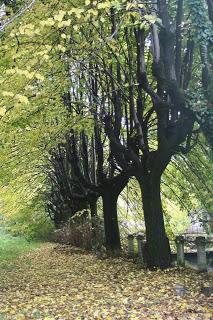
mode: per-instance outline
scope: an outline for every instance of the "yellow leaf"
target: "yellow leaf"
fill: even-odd
[[[39,73],[36,73],[35,76],[35,78],[39,80],[44,81],[44,76]]]
[[[29,102],[28,98],[25,96],[18,94],[16,94],[15,98],[18,99],[19,102],[23,102],[24,104],[28,104]]]
[[[2,94],[4,97],[14,97],[14,93],[6,91],[3,91]]]
[[[65,11],[60,10],[58,14],[54,16],[54,20],[61,22],[63,19],[66,13]]]
[[[107,9],[111,7],[111,5],[110,1],[105,1],[107,2],[99,3],[97,6],[97,8],[100,9]]]
[[[4,116],[6,112],[6,107],[1,107],[0,110],[0,116]]]
[[[66,48],[59,44],[58,47],[58,48],[61,52],[65,52],[66,50]]]

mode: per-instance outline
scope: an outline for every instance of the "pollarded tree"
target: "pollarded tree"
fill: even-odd
[[[123,4],[117,7],[106,3],[109,10],[109,25],[108,30],[101,25],[98,32],[105,45],[105,52],[100,50],[95,57],[97,67],[92,76],[102,85],[98,93],[99,109],[102,114],[102,118],[105,123],[105,130],[110,142],[111,155],[118,168],[127,175],[136,177],[141,187],[144,213],[146,226],[147,246],[147,261],[149,267],[167,267],[170,263],[170,253],[169,244],[165,232],[160,194],[160,182],[161,176],[174,153],[179,151],[179,147],[188,136],[188,145],[195,120],[192,112],[185,107],[184,95],[180,90],[177,83],[172,55],[174,47],[167,9],[166,3],[159,3],[160,13],[163,22],[159,40],[157,26],[153,24],[155,8],[140,3],[128,4],[123,15]],[[124,22],[122,28],[119,26],[124,16]],[[150,36],[152,40],[152,55],[151,53]],[[89,37],[83,35],[89,43]],[[159,145],[154,144],[156,138]],[[125,14],[129,15],[125,21]],[[191,72],[187,69],[187,75]],[[161,57],[159,51],[163,52]]]
[[[60,228],[65,223],[77,212],[88,208],[88,203],[87,198],[79,183],[75,178],[72,173],[72,169],[69,162],[68,157],[65,146],[62,144],[60,144],[52,150],[49,161],[49,165],[45,166],[45,172],[48,176],[47,183],[50,184],[50,189],[46,196],[47,209],[52,220],[56,228]]]
[[[83,129],[80,133],[72,131],[72,133],[68,134],[65,146],[72,172],[76,183],[82,191],[90,206],[92,218],[97,215],[96,208],[98,199],[101,195],[103,202],[103,212],[105,236],[105,242],[106,248],[109,253],[118,253],[121,248],[120,235],[118,222],[117,205],[118,197],[128,182],[128,175],[118,170],[111,161],[107,161],[111,156],[111,150],[108,141],[103,134],[103,128],[101,128],[99,124],[100,120],[95,114],[94,119],[93,133],[90,138]],[[70,96],[70,105],[72,106],[76,102],[74,97]],[[89,95],[94,95],[94,87],[92,92],[88,91]]]
[[[182,26],[186,18],[183,14],[183,1],[178,1],[175,12],[166,1],[161,0],[154,7],[152,3],[127,3],[117,1],[113,3],[106,1],[98,6],[96,12],[92,3],[87,2],[86,6],[91,15],[87,20],[92,23],[88,29],[81,26],[75,26],[79,31],[78,35],[72,33],[71,54],[71,61],[79,63],[84,70],[84,79],[94,78],[99,85],[95,100],[91,101],[85,94],[81,95],[78,103],[87,105],[92,112],[100,115],[99,122],[103,121],[105,125],[105,131],[110,141],[111,159],[118,169],[130,176],[134,175],[140,184],[146,225],[147,241],[147,256],[148,266],[168,267],[170,263],[170,252],[168,240],[165,231],[160,193],[161,176],[174,154],[180,152],[187,153],[193,145],[194,139],[199,130],[195,125],[197,119],[195,111],[191,109],[190,101],[197,84],[202,85],[201,77],[203,69],[198,67],[202,57],[197,51],[197,44],[194,40],[196,35],[192,34],[191,26],[185,30]],[[93,22],[93,14],[101,19],[98,25]],[[93,93],[94,89],[91,85],[87,85],[87,92]],[[81,20],[87,15],[81,10]],[[186,1],[184,9],[191,10]],[[77,11],[82,9],[74,9],[73,14],[77,16]],[[81,52],[79,42],[85,48]],[[73,65],[71,65],[71,72],[75,73]],[[71,81],[74,89],[77,83]],[[208,34],[209,40],[212,35]],[[191,72],[196,69],[196,73]]]
[[[147,258],[148,266],[166,268],[170,263],[170,253],[168,241],[165,232],[160,192],[161,177],[173,155],[180,152],[187,153],[192,146],[196,120],[195,115],[189,107],[186,91],[195,77],[199,77],[201,70],[197,70],[198,74],[194,76],[192,66],[199,61],[192,61],[195,57],[195,45],[191,36],[190,27],[186,31],[181,27],[184,21],[183,8],[183,1],[177,1],[177,6],[175,18],[171,18],[169,10],[170,1],[158,0],[156,5],[152,9],[161,21],[158,25],[153,23],[149,31],[142,28],[134,28],[133,34],[127,38],[128,58],[128,68],[134,65],[134,51],[137,57],[135,63],[137,67],[136,73],[137,77],[130,76],[129,85],[132,85],[130,98],[129,111],[136,131],[135,140],[127,139],[125,144],[113,134],[113,119],[108,115],[105,119],[106,132],[114,147],[114,155],[118,163],[126,170],[120,159],[122,155],[125,160],[125,166],[131,168],[141,187],[143,206],[146,226],[147,246]],[[150,128],[149,121],[151,117],[155,124],[157,144],[154,150],[150,143]],[[138,9],[141,13],[141,19],[144,19],[144,5],[141,10],[139,4]],[[152,47],[152,60],[146,58]],[[134,50],[131,40],[135,36]],[[147,104],[151,105],[145,114]],[[132,84],[137,83],[136,89]],[[197,86],[193,82],[193,89]]]
[[[141,3],[129,4],[128,10],[133,23],[129,28],[126,24],[121,29],[122,6],[111,9],[112,21],[112,29],[117,30],[110,34],[115,47],[109,45],[111,54],[116,62],[108,72],[109,61],[104,63],[99,62],[100,73],[108,76],[109,80],[116,79],[116,87],[109,90],[106,94],[110,101],[117,101],[112,113],[106,111],[104,120],[106,133],[111,142],[111,149],[118,165],[127,174],[135,176],[140,184],[146,226],[147,246],[147,258],[148,266],[166,268],[170,263],[170,252],[168,240],[165,231],[160,193],[161,176],[174,154],[181,152],[185,153],[189,152],[193,145],[195,137],[199,130],[196,126],[196,114],[190,107],[188,99],[190,90],[196,90],[195,79],[198,80],[197,85],[202,85],[200,78],[203,70],[197,66],[201,56],[196,54],[196,46],[192,37],[190,27],[186,31],[182,27],[185,17],[183,13],[183,1],[177,1],[177,8],[175,14],[170,16],[170,4],[163,0],[159,0],[156,6],[151,6]],[[118,122],[124,131],[123,135],[116,135],[116,129]],[[154,24],[152,18],[156,14],[162,21]],[[146,27],[145,22],[148,18],[150,22],[150,29]],[[135,13],[140,15],[140,25],[138,28],[139,20],[135,18]],[[196,66],[196,74],[193,73],[193,66]],[[157,139],[157,146],[152,142]]]

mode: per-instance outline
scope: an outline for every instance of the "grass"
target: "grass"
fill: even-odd
[[[34,249],[39,247],[40,243],[39,242],[29,241],[22,237],[15,237],[8,234],[1,230],[1,227],[0,230],[0,262],[5,261],[11,260],[17,257]]]

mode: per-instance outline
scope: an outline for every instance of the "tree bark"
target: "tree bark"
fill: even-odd
[[[146,228],[146,241],[147,239],[145,256],[147,261],[147,265],[149,269],[158,268],[164,269],[169,267],[171,262],[171,253],[168,239],[165,230],[163,214],[160,191],[160,176],[148,175],[139,181],[142,194],[142,199],[144,215],[145,222]]]
[[[212,24],[213,26],[213,0],[207,0],[208,10],[210,22],[211,20]]]
[[[91,215],[91,218],[93,218],[97,217],[97,199],[93,199],[95,200],[90,200],[89,203]]]
[[[118,222],[117,209],[117,205],[118,195],[108,188],[103,191],[102,195],[103,203],[104,224],[105,232],[105,243],[107,252],[111,254],[119,254],[121,247],[119,228]]]
[[[90,207],[91,218],[92,234],[92,246],[93,248],[97,248],[100,245],[99,240],[100,240],[98,236],[98,230],[99,226],[97,224],[97,198],[92,198],[94,199],[90,199],[89,203]]]

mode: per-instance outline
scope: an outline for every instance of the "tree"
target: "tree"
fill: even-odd
[[[94,130],[94,138],[91,139],[91,144],[89,144],[89,139],[82,131],[79,139],[76,134],[72,134],[71,144],[67,143],[69,158],[73,171],[78,182],[86,197],[90,207],[92,218],[97,215],[96,202],[101,195],[103,202],[103,212],[105,236],[105,243],[108,253],[116,254],[120,252],[121,246],[117,212],[117,203],[118,197],[128,182],[128,176],[125,174],[117,172],[110,163],[108,164],[104,164],[107,154],[109,156],[107,148],[101,138],[101,134],[98,128],[96,119]]]
[[[122,119],[118,118],[121,111],[118,104],[114,110],[113,117],[108,114],[105,118],[105,130],[111,142],[113,153],[118,164],[126,173],[135,175],[141,187],[144,212],[146,225],[148,266],[152,267],[157,266],[163,268],[169,266],[169,247],[165,232],[160,194],[160,182],[161,176],[174,154],[180,152],[187,153],[190,149],[193,136],[196,132],[194,125],[196,120],[194,112],[188,107],[186,90],[192,78],[193,48],[191,44],[190,34],[186,36],[186,50],[183,59],[181,39],[183,35],[180,25],[182,20],[183,2],[178,0],[176,18],[176,29],[174,34],[171,25],[168,7],[166,1],[158,1],[157,11],[162,22],[158,38],[157,26],[152,24],[152,36],[153,60],[146,60],[145,58],[150,46],[146,38],[151,35],[144,29],[134,28],[132,33],[128,34],[126,45],[128,52],[127,68],[129,84],[129,110],[130,120],[126,115],[126,130],[131,127],[131,120],[137,135],[132,139],[132,131],[129,138],[127,132],[125,144],[122,137],[115,135],[114,124]],[[148,122],[153,115],[157,118],[155,123],[158,145],[155,150],[151,150],[148,133],[150,129]],[[144,109],[148,103],[143,101],[142,96],[143,92],[150,97],[152,106],[150,108],[150,100],[146,116],[144,116]],[[155,79],[153,85],[150,85],[149,65],[152,65],[152,75]],[[133,60],[137,66],[137,72],[132,72]],[[139,12],[143,13],[140,6],[135,5]],[[135,39],[135,49],[132,42],[133,35]],[[134,61],[134,49],[138,58]],[[134,83],[139,84],[135,91]],[[119,80],[126,79],[124,75]],[[132,74],[137,74],[136,80]],[[122,95],[124,105],[126,101]],[[173,60],[173,52],[176,52]],[[186,141],[185,147],[182,145]]]
[[[57,147],[50,151],[51,155],[49,162],[50,162],[49,166],[45,167],[45,172],[48,176],[48,181],[51,186],[50,191],[46,194],[47,209],[49,213],[50,217],[54,223],[56,228],[59,228],[71,218],[78,212],[88,208],[88,203],[87,198],[78,182],[73,176],[71,167],[68,158],[65,147],[61,143]]]

